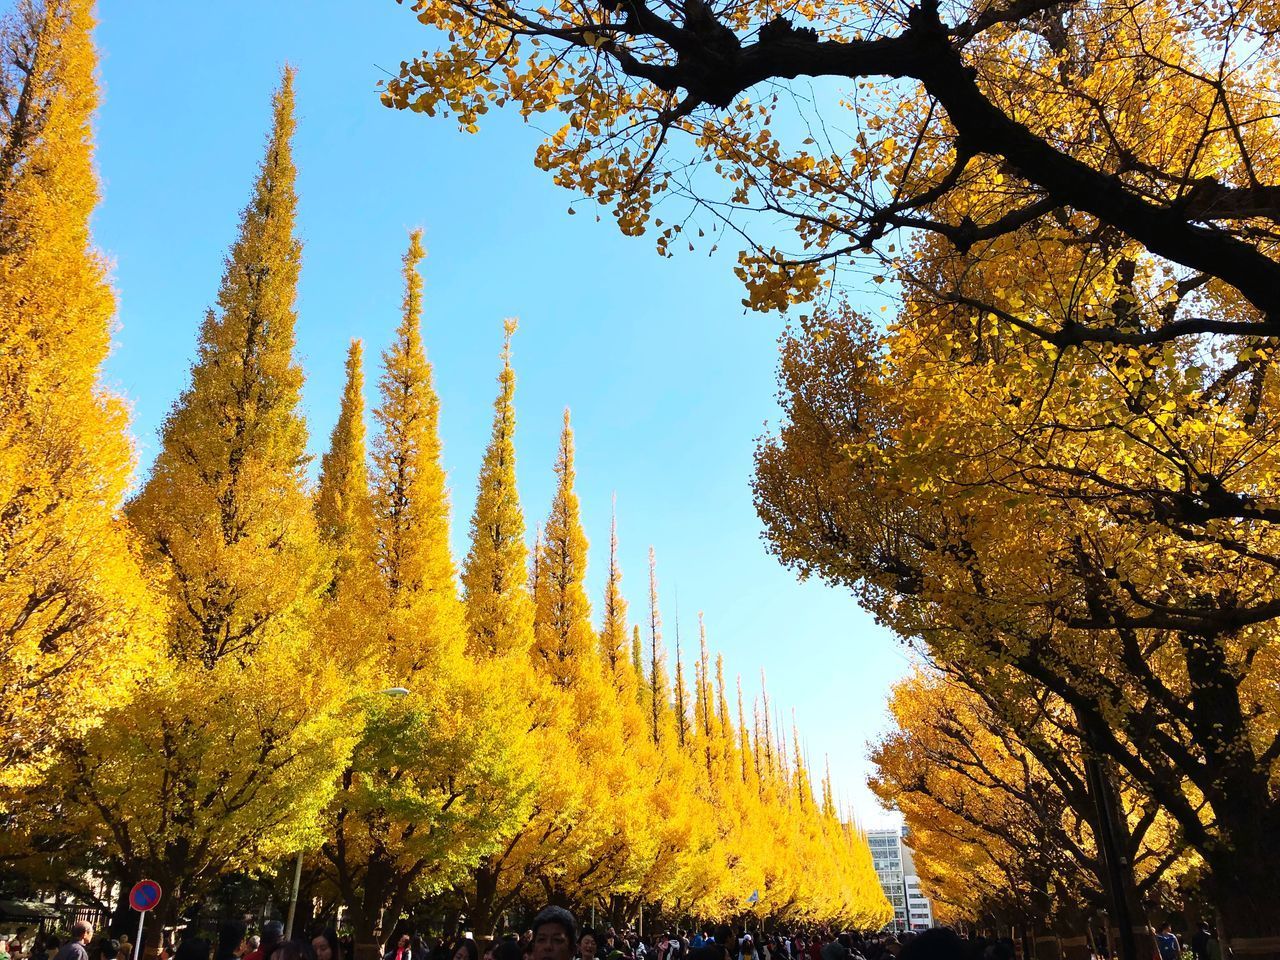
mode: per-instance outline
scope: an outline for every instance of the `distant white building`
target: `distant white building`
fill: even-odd
[[[921,891],[910,848],[903,841],[906,831],[904,827],[874,829],[866,831],[876,873],[883,890],[894,909],[894,919],[891,925],[894,931],[923,930],[934,926],[931,904]]]

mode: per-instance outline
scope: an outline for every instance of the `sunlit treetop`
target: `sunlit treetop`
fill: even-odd
[[[609,208],[625,234],[656,233],[659,251],[725,242],[742,251],[738,268],[753,308],[768,309],[814,298],[859,264],[910,260],[901,230],[927,230],[961,253],[1027,226],[1074,221],[1111,235],[1171,269],[1148,294],[1199,275],[1220,280],[1237,304],[1208,328],[1267,335],[1280,302],[1280,269],[1273,257],[1278,206],[1275,68],[1280,45],[1274,5],[1250,2],[1196,3],[1162,0],[1133,5],[1097,0],[1024,0],[910,5],[892,0],[802,0],[784,7],[762,2],[417,0],[417,19],[444,34],[437,48],[405,62],[382,96],[391,107],[452,115],[469,131],[492,106],[512,106],[524,116],[559,112],[565,121],[538,149],[536,161],[562,185]],[[1204,332],[1206,324],[1188,308],[1147,320],[1170,336]],[[1099,338],[1116,325],[1096,320]]]

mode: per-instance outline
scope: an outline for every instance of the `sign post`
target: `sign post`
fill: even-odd
[[[132,960],[139,960],[142,944],[143,926],[146,912],[154,908],[161,899],[162,893],[160,885],[154,881],[144,879],[135,884],[129,895],[129,903],[132,908],[139,912],[139,922]]]

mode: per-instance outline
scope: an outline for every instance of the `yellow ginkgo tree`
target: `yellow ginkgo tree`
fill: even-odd
[[[317,818],[352,747],[353,734],[343,710],[344,682],[335,665],[314,656],[313,640],[326,557],[303,481],[306,431],[298,409],[303,376],[293,357],[296,290],[302,250],[294,234],[296,202],[291,144],[294,121],[293,71],[286,70],[273,100],[273,121],[261,165],[226,265],[217,303],[201,324],[191,380],[164,423],[159,456],[128,512],[164,601],[166,659],[135,691],[134,699],[88,735],[62,742],[63,786],[55,799],[64,826],[103,848],[102,864],[125,885],[147,876],[165,889],[154,931],[176,919],[229,870],[253,868],[319,840]]]
[[[133,464],[124,405],[100,384],[100,371],[109,349],[115,302],[107,277],[107,263],[92,246],[89,222],[99,196],[93,161],[93,115],[99,98],[91,0],[31,0],[17,3],[0,25],[0,788],[35,788],[58,741],[92,728],[107,705],[124,702],[152,664],[159,632],[156,606],[138,562],[136,540],[120,521],[119,510]]]

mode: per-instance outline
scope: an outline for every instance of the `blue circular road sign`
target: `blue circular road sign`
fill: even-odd
[[[153,880],[141,880],[131,890],[129,896],[130,906],[137,911],[144,912],[151,910],[157,905],[161,898],[162,892],[160,885]]]

